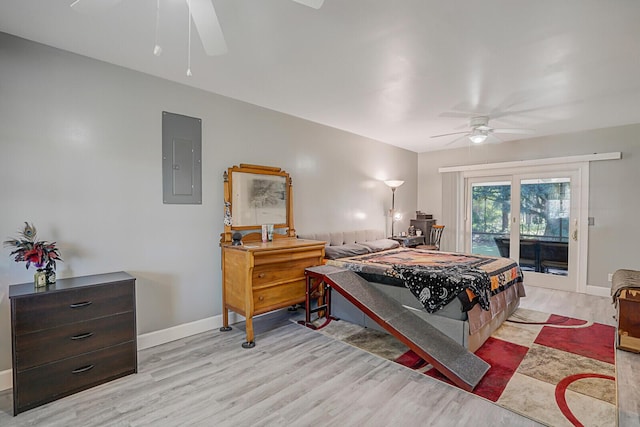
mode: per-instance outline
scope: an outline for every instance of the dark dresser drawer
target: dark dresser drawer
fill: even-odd
[[[9,297],[11,305],[13,394],[14,415],[40,405],[128,374],[137,372],[137,347],[135,299],[135,278],[124,272],[60,279],[55,284],[35,290],[33,282],[9,286]]]
[[[136,358],[136,347],[132,341],[120,345],[70,358],[17,373],[15,386],[18,398],[17,405],[24,410],[40,405],[88,388],[106,381],[132,373]]]
[[[17,336],[15,340],[15,350],[16,366],[19,372],[33,367],[76,355],[125,342],[133,341],[135,337],[135,321],[133,311],[77,323],[68,324],[52,329]]]
[[[129,311],[133,311],[133,282],[123,282],[107,285],[99,285],[77,289],[72,292],[56,292],[45,294],[37,294],[15,300],[15,312],[14,323],[15,331],[18,335],[51,328],[70,323],[85,321],[91,319]]]

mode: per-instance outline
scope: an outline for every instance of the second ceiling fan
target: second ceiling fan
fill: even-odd
[[[489,126],[489,116],[477,116],[471,118],[469,124],[470,129],[466,131],[456,132],[431,136],[431,138],[436,138],[454,135],[463,135],[463,137],[468,137],[471,142],[476,143],[483,143],[491,134],[522,134],[526,135],[535,133],[535,131],[531,129],[520,129],[494,128]],[[457,138],[447,144],[448,145],[457,141],[461,138]]]

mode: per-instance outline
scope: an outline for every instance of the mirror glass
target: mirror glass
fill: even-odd
[[[234,227],[255,226],[264,224],[287,225],[287,180],[286,176],[240,172],[233,171],[231,180],[232,184],[232,223]]]

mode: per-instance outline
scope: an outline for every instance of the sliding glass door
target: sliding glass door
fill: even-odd
[[[511,182],[510,177],[491,179],[480,179],[470,182],[470,213],[469,218],[471,222],[471,253],[488,255],[509,257],[509,246],[499,244],[503,241],[509,241],[511,232]]]
[[[520,179],[520,222],[519,226],[520,234],[520,264],[523,269],[540,273],[567,276],[569,272],[568,264],[569,260],[568,252],[571,205],[571,180],[567,177],[551,178],[542,178]]]
[[[466,250],[472,253],[509,257],[517,261],[525,274],[525,284],[571,291],[577,291],[577,272],[579,201],[579,179],[576,171],[524,173],[499,176],[467,177]]]

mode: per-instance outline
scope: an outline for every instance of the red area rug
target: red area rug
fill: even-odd
[[[524,309],[518,309],[475,353],[491,365],[490,369],[473,391],[474,394],[512,411],[549,426],[616,426],[615,350],[615,327]],[[450,384],[448,380],[391,335],[344,322],[332,322],[320,332],[388,359]]]
[[[526,355],[528,348],[515,344],[500,340],[490,337],[475,354],[490,364],[491,368],[476,387],[473,392],[475,394],[496,402],[506,387],[511,378]],[[453,385],[447,378],[434,369],[412,351],[410,350],[405,353],[395,360],[396,362],[413,369],[418,369],[423,370],[425,374]]]
[[[551,426],[616,426],[615,359],[615,327],[528,310],[520,309],[489,338],[476,354],[492,366],[472,393],[508,409]],[[394,360],[402,365],[419,370],[430,376],[449,383],[447,379],[409,350]]]

